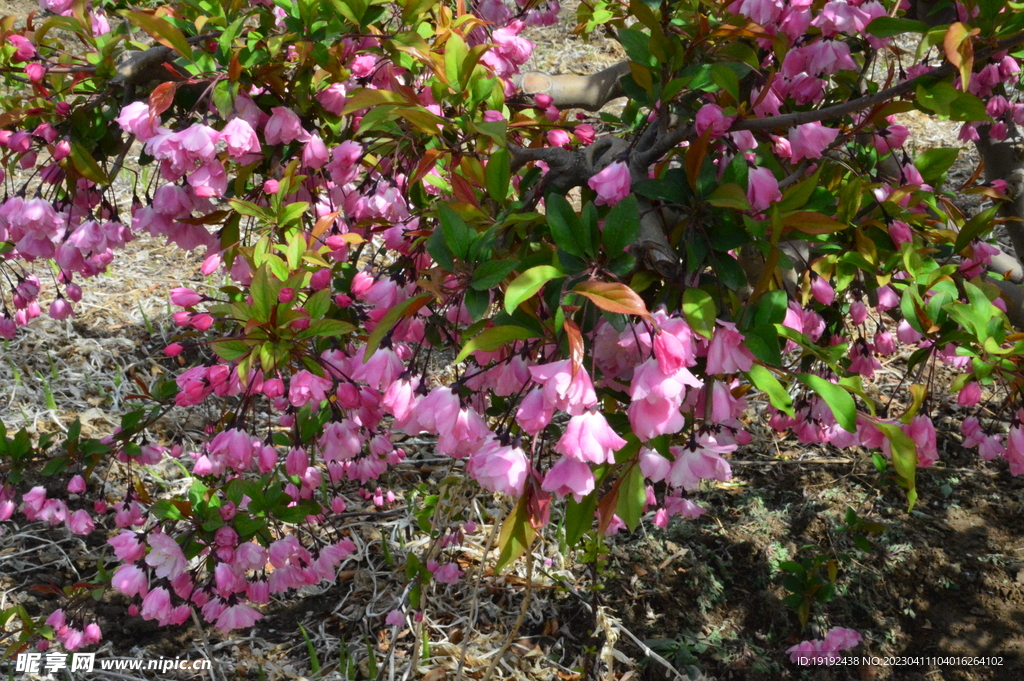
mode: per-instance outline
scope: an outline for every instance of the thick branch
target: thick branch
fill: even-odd
[[[589,75],[553,75],[541,72],[527,72],[514,77],[513,82],[520,91],[527,95],[546,94],[552,97],[553,104],[560,108],[578,108],[590,111],[596,111],[602,108],[608,101],[624,95],[620,82],[621,78],[629,72],[629,62],[621,62],[600,72]]]

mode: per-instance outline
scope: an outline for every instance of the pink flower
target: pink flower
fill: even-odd
[[[753,363],[753,356],[743,343],[744,338],[736,329],[734,324],[720,321],[708,348],[707,361],[707,374],[730,374],[749,370]]]
[[[728,7],[729,11],[746,16],[761,26],[772,26],[778,22],[786,5],[782,0],[737,0]]]
[[[597,464],[614,463],[614,453],[628,444],[608,425],[603,413],[588,411],[571,418],[564,433],[554,448],[556,452],[579,461],[587,461]]]
[[[595,482],[593,474],[587,464],[567,457],[563,457],[553,465],[545,477],[541,487],[545,491],[554,493],[561,498],[571,493],[577,502],[581,502],[584,497],[594,490]]]
[[[545,405],[549,408],[563,410],[574,416],[582,414],[586,409],[597,403],[597,397],[589,375],[582,366],[573,374],[571,360],[560,360],[552,363],[530,367],[529,371],[534,380],[542,385]]]
[[[66,520],[67,526],[72,533],[79,535],[86,535],[92,532],[95,527],[93,520],[87,511],[81,509],[75,511],[68,516]]]
[[[588,186],[597,193],[596,205],[614,205],[627,196],[630,192],[631,183],[629,170],[625,163],[618,161],[611,164],[588,180]]]
[[[553,416],[554,408],[546,404],[543,393],[543,388],[538,387],[528,393],[522,401],[516,413],[516,422],[529,434],[535,436],[549,424]]]
[[[704,135],[705,131],[710,131],[711,138],[715,138],[722,137],[729,129],[736,117],[729,117],[725,116],[721,107],[715,104],[705,104],[697,113],[695,119],[695,130],[698,136]]]
[[[324,378],[317,376],[306,370],[302,370],[291,376],[289,388],[289,401],[291,405],[298,408],[310,404],[312,408],[316,409],[322,401],[326,399],[326,394],[332,387],[332,382]]]
[[[308,167],[314,169],[318,169],[322,167],[330,160],[330,156],[326,146],[319,135],[313,134],[309,138],[303,150],[302,159],[303,164]]]
[[[588,145],[592,143],[596,136],[596,131],[593,125],[583,123],[573,127],[573,132],[581,144]]]
[[[266,124],[264,132],[267,144],[288,144],[298,139],[305,140],[308,134],[302,128],[300,119],[292,110],[286,107],[273,107],[271,116]]]
[[[118,591],[130,597],[140,594],[145,594],[148,587],[148,580],[144,571],[134,564],[124,564],[117,568],[111,580],[112,586]]]
[[[980,402],[981,396],[981,385],[975,381],[971,381],[962,388],[958,395],[957,404],[963,407],[974,407]]]
[[[434,579],[440,583],[447,584],[455,584],[463,576],[463,572],[461,571],[456,563],[452,562],[431,570],[433,574]]]
[[[731,468],[727,462],[719,456],[718,452],[736,450],[736,444],[719,444],[713,435],[702,435],[690,446],[669,448],[675,458],[666,480],[669,485],[691,491],[698,489],[701,479],[711,479],[726,481],[731,478]]]
[[[748,185],[747,198],[753,211],[760,212],[767,208],[772,202],[780,200],[782,195],[779,189],[778,181],[771,170],[765,167],[753,167],[748,172]]]
[[[174,539],[163,533],[152,533],[149,538],[150,553],[146,557],[146,564],[154,568],[156,576],[173,579],[182,573],[187,568],[188,562],[178,544]]]
[[[316,95],[317,99],[326,111],[340,117],[347,100],[347,92],[344,84],[340,83],[333,83],[327,88]]]
[[[170,290],[170,298],[172,303],[177,306],[185,308],[195,306],[203,300],[202,296],[191,289],[184,287],[178,287]]]
[[[823,305],[831,305],[835,297],[835,292],[831,285],[822,277],[814,277],[811,284],[811,293],[814,299]]]
[[[80,475],[75,475],[69,482],[67,488],[68,492],[75,494],[80,494],[86,490],[86,483],[84,478]]]
[[[169,593],[163,586],[150,591],[143,600],[140,613],[143,618],[147,620],[156,620],[162,624],[168,621],[172,610]]]
[[[385,617],[385,623],[390,626],[400,627],[405,625],[405,617],[402,611],[398,609],[394,609]]]
[[[136,135],[141,140],[146,141],[156,136],[159,119],[154,120],[150,117],[148,104],[144,102],[133,102],[122,109],[119,117],[115,119],[123,131]]]
[[[664,480],[670,469],[672,464],[669,460],[654,450],[648,448],[644,448],[640,450],[639,460],[639,464],[644,477],[655,483]]]
[[[118,559],[125,563],[133,563],[142,558],[145,554],[145,545],[139,542],[136,533],[128,530],[124,530],[118,535],[106,541],[114,548],[114,553]]]
[[[226,143],[229,155],[233,158],[238,158],[250,153],[256,153],[261,151],[261,146],[255,131],[247,121],[240,117],[235,117],[229,121],[220,134],[220,139]]]
[[[262,619],[263,615],[250,606],[242,603],[238,603],[227,607],[218,615],[214,626],[225,633],[234,629],[242,629],[251,627],[257,621]]]
[[[492,438],[477,451],[472,454],[467,464],[467,472],[487,490],[518,496],[522,494],[529,468],[529,462],[522,448],[503,445],[496,439]]]
[[[820,158],[823,151],[827,146],[834,142],[839,133],[839,129],[826,128],[818,122],[814,122],[795,127],[790,129],[789,136],[792,152],[792,162],[796,163],[805,158],[813,159]]]
[[[937,447],[936,432],[931,419],[923,414],[913,417],[910,424],[903,426],[904,432],[914,441],[917,446],[918,465],[922,467],[931,467],[939,458]]]

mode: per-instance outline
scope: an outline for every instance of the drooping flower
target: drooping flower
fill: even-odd
[[[801,125],[789,130],[789,139],[792,151],[792,162],[796,163],[804,159],[815,159],[820,157],[825,148],[834,142],[839,133],[839,129],[826,128],[818,122],[814,122]]]
[[[173,579],[182,573],[187,568],[188,562],[177,542],[169,536],[161,532],[151,534],[149,538],[150,551],[145,560],[146,564],[154,568],[157,576]]]
[[[597,193],[595,205],[614,205],[629,195],[631,186],[629,170],[625,163],[618,161],[611,164],[588,180],[588,186]]]

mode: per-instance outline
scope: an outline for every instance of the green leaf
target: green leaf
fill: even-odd
[[[650,48],[650,39],[648,35],[640,31],[633,29],[619,29],[617,36],[618,40],[622,45],[627,55],[631,60],[648,67],[658,67],[658,61],[652,56]]]
[[[959,253],[965,248],[975,239],[980,237],[994,227],[994,219],[998,210],[998,206],[994,206],[972,217],[960,230],[953,248],[954,252]]]
[[[314,321],[309,327],[298,334],[297,338],[302,339],[314,337],[314,336],[339,338],[351,334],[356,328],[350,323],[339,320],[326,318]]]
[[[474,289],[480,291],[485,291],[495,287],[499,284],[514,270],[519,266],[519,261],[514,259],[509,260],[493,260],[485,262],[479,265],[474,272],[473,278],[469,285]]]
[[[591,252],[590,235],[583,223],[566,198],[553,192],[545,197],[548,223],[556,245],[569,254],[581,258]]]
[[[177,507],[169,500],[163,499],[156,502],[150,506],[149,513],[160,519],[179,520],[184,519],[184,516],[178,507]]]
[[[524,340],[537,337],[536,333],[520,326],[510,325],[496,326],[485,330],[466,343],[455,359],[456,364],[461,362],[474,352],[479,351],[489,352],[497,349],[509,342],[515,340]]]
[[[727,183],[716,188],[708,197],[707,202],[712,206],[724,208],[732,208],[740,210],[749,210],[751,206],[742,187],[734,183]]]
[[[684,291],[682,308],[688,324],[695,331],[706,338],[712,337],[717,315],[717,310],[714,300],[707,292],[697,288],[689,288]]]
[[[567,504],[564,518],[566,543],[570,549],[576,546],[589,528],[593,525],[598,499],[599,490],[595,490],[588,495],[580,502],[576,502],[574,498],[570,497]]]
[[[616,505],[616,513],[631,532],[635,530],[640,521],[646,501],[646,487],[644,477],[639,465],[635,464],[631,466],[620,484]]]
[[[387,333],[402,319],[412,315],[433,298],[432,294],[421,294],[398,304],[388,310],[368,337],[363,357],[363,363],[367,362],[375,351],[379,348],[381,342]]]
[[[896,18],[885,16],[877,18],[870,22],[866,29],[868,33],[874,36],[884,38],[891,37],[905,33],[926,33],[929,28],[927,24],[921,21],[917,21],[903,18]]]
[[[106,174],[93,157],[79,142],[72,142],[70,156],[73,164],[78,173],[87,179],[102,185],[107,185],[110,181]]]
[[[179,29],[165,19],[139,11],[121,10],[119,13],[133,23],[141,28],[160,43],[175,50],[180,55],[190,61],[194,61],[192,49],[186,38]]]
[[[501,205],[507,198],[511,174],[509,155],[507,149],[501,148],[491,154],[485,170],[485,181],[490,197]]]
[[[534,529],[530,522],[530,516],[526,497],[522,496],[519,500],[512,512],[504,519],[498,541],[499,557],[493,572],[498,573],[522,555],[534,541],[536,534]]]
[[[777,409],[792,417],[795,413],[792,406],[792,399],[784,387],[773,374],[770,370],[759,364],[754,364],[747,373],[753,385],[767,395],[772,405]]]
[[[564,276],[563,272],[558,268],[548,265],[541,265],[529,269],[517,276],[509,285],[505,292],[504,308],[508,314],[512,314],[522,302],[533,296],[544,284],[553,279]]]
[[[227,361],[234,361],[249,354],[251,347],[241,340],[235,339],[220,339],[211,342],[211,348],[218,357]]]
[[[463,38],[456,32],[450,30],[445,47],[444,58],[445,70],[445,74],[452,87],[457,87],[461,82],[461,73],[463,66],[467,59],[469,50]]]
[[[442,203],[438,209],[438,215],[445,244],[456,258],[465,259],[475,238],[476,234],[454,210]]]
[[[918,463],[917,447],[913,439],[906,435],[898,425],[880,422],[876,424],[889,441],[893,464],[902,486],[907,489],[908,505],[908,513],[915,506],[917,497],[915,477]]]
[[[257,270],[250,287],[250,291],[253,301],[252,306],[257,320],[264,323],[269,321],[271,311],[277,303],[278,296],[283,284],[277,278],[271,275],[268,265],[264,265]]]
[[[634,245],[638,237],[640,222],[640,218],[637,198],[635,194],[631,194],[617,203],[609,212],[604,220],[601,238],[605,251],[609,258],[617,258],[628,248]]]
[[[950,148],[936,148],[925,151],[914,160],[914,164],[920,172],[925,182],[933,185],[938,183],[942,176],[956,162],[960,149]]]
[[[855,401],[846,389],[841,386],[832,383],[821,377],[810,374],[797,374],[797,378],[821,397],[832,411],[838,424],[849,432],[856,432],[857,426],[857,413]]]
[[[303,306],[308,313],[311,319],[316,320],[321,318],[326,314],[330,307],[332,292],[329,286],[320,290],[308,297]]]

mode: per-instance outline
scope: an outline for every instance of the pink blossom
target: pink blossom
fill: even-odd
[[[597,403],[597,397],[589,375],[585,369],[581,367],[574,372],[571,360],[560,360],[552,363],[530,367],[529,371],[534,380],[542,386],[545,405],[550,408],[563,410],[574,416],[582,414],[586,409]]]
[[[146,564],[154,568],[157,576],[173,579],[182,573],[187,568],[188,562],[177,542],[172,538],[162,533],[152,533],[149,538],[149,545],[151,549],[145,560]]]
[[[177,306],[185,308],[195,306],[203,300],[202,296],[191,289],[184,287],[178,287],[170,290],[170,298],[172,303]]]
[[[452,562],[431,570],[434,578],[437,582],[445,584],[455,584],[463,575],[463,573],[456,563]]]
[[[267,145],[288,144],[296,140],[304,141],[308,135],[302,128],[300,119],[292,110],[286,107],[273,107],[271,116],[266,124],[264,133]]]
[[[118,591],[130,597],[146,593],[148,586],[148,580],[145,573],[137,565],[131,564],[125,564],[118,567],[114,573],[111,580],[111,585]]]
[[[467,472],[487,490],[518,496],[522,494],[529,468],[529,463],[525,453],[521,448],[502,444],[496,439],[492,438],[470,456],[467,466]]]
[[[792,162],[796,163],[805,158],[813,159],[820,158],[825,148],[836,140],[840,130],[822,126],[818,121],[801,125],[789,130],[789,139],[792,151]]]
[[[974,407],[980,402],[981,396],[981,387],[979,383],[975,381],[970,381],[959,392],[957,400],[958,405],[964,407]]]
[[[142,558],[145,554],[145,545],[139,542],[136,533],[125,529],[121,533],[107,541],[114,549],[114,553],[118,559],[125,563],[133,563]]]
[[[710,131],[711,138],[715,138],[722,137],[729,129],[736,117],[729,117],[725,116],[723,110],[717,104],[705,104],[697,113],[695,119],[695,131],[698,136],[704,135],[705,131]]]
[[[608,424],[602,413],[594,411],[587,411],[571,418],[564,433],[554,448],[556,452],[580,461],[588,461],[595,464],[614,463],[614,453],[627,444]]]
[[[255,131],[248,121],[240,117],[235,117],[228,122],[220,133],[220,139],[226,143],[229,155],[233,158],[239,158],[250,153],[257,153],[261,151],[261,146]]]
[[[143,600],[140,613],[143,618],[147,620],[156,620],[162,625],[168,621],[172,610],[169,593],[163,586],[150,591]]]
[[[752,210],[756,212],[764,211],[772,202],[780,200],[782,196],[777,179],[772,171],[765,167],[753,167],[748,172],[748,183],[747,198]]]
[[[79,535],[86,535],[92,532],[95,527],[93,520],[87,511],[80,509],[70,514],[66,520],[67,527],[73,533]]]
[[[326,397],[327,392],[333,386],[332,382],[324,378],[317,376],[306,370],[301,370],[291,377],[289,385],[289,401],[292,406],[299,407],[310,405],[315,410]]]
[[[543,392],[543,388],[539,387],[529,392],[522,401],[516,413],[516,421],[529,435],[536,435],[549,424],[553,416],[554,408],[546,403]]]
[[[707,373],[712,374],[732,374],[743,371],[748,371],[753,363],[753,356],[743,343],[744,339],[741,333],[737,331],[734,324],[719,321],[712,339],[708,347],[707,362]]]
[[[689,446],[669,448],[675,458],[666,480],[669,485],[692,491],[697,489],[701,479],[713,479],[725,482],[731,478],[731,467],[717,452],[736,450],[736,444],[720,444],[714,435],[702,435]]]
[[[561,498],[571,493],[577,502],[581,502],[584,497],[594,490],[595,482],[594,476],[587,464],[567,457],[562,457],[549,470],[542,483],[541,488],[545,491],[552,492]]]
[[[672,463],[666,458],[654,450],[647,448],[642,448],[639,455],[639,464],[644,477],[654,483],[664,480],[670,470]]]
[[[625,163],[618,161],[611,164],[588,180],[588,186],[597,193],[595,205],[614,205],[629,195],[631,184],[629,170]]]
[[[234,629],[243,629],[251,627],[257,621],[262,619],[263,615],[250,606],[242,603],[238,603],[227,607],[218,615],[214,626],[225,633]]]
[[[330,86],[316,95],[317,99],[326,111],[336,116],[340,116],[347,100],[347,93],[345,85],[341,83],[332,83]]]
[[[330,160],[330,156],[327,148],[320,136],[316,134],[311,134],[304,147],[302,155],[302,161],[305,166],[314,169],[318,169],[324,166]]]
[[[385,619],[385,623],[389,626],[398,627],[404,626],[405,622],[405,617],[403,613],[400,609],[394,609],[388,613]]]

